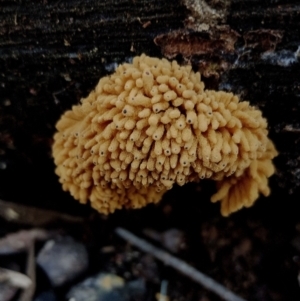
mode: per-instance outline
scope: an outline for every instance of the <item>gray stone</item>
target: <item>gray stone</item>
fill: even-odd
[[[58,287],[68,282],[73,280],[80,275],[87,269],[88,265],[88,254],[86,249],[84,245],[78,242],[74,241],[74,239],[70,237],[60,237],[53,240],[48,240],[42,249],[39,253],[37,257],[37,262],[41,267],[44,271],[48,277],[51,283],[54,287]]]

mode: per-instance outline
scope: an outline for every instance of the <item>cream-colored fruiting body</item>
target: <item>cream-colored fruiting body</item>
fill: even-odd
[[[182,185],[188,182],[206,178],[217,180],[218,192],[212,196],[212,201],[221,201],[221,212],[225,216],[243,207],[251,206],[261,193],[269,195],[268,179],[275,171],[271,160],[277,154],[272,142],[268,139],[267,123],[260,111],[231,93],[205,90],[199,74],[192,71],[190,66],[179,66],[176,61],[171,62],[142,55],[133,59],[133,64],[121,64],[112,75],[101,79],[93,92],[79,104],[63,114],[56,126],[58,131],[54,137],[53,152],[57,174],[64,190],[69,190],[73,197],[83,203],[90,201],[92,206],[100,212],[107,214],[123,207],[130,208],[139,208],[159,201],[166,190],[172,188],[174,184]]]

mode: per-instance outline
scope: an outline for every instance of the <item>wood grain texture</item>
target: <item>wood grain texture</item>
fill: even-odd
[[[53,205],[53,200],[61,196],[61,190],[54,173],[50,150],[55,123],[63,111],[75,104],[93,88],[101,77],[113,71],[115,65],[143,52],[149,55],[162,56],[164,50],[161,44],[155,44],[154,39],[159,36],[164,37],[164,42],[169,48],[168,37],[179,32],[187,37],[193,36],[193,42],[187,38],[188,56],[174,41],[175,58],[181,62],[190,62],[195,70],[206,72],[204,79],[208,87],[228,90],[239,94],[261,108],[269,121],[271,135],[281,155],[276,160],[277,174],[272,181],[274,187],[280,186],[281,193],[291,193],[292,199],[300,190],[300,65],[299,61],[300,33],[300,5],[298,1],[216,0],[198,1],[200,8],[220,13],[221,18],[195,18],[204,11],[192,12],[186,1],[132,0],[81,1],[77,0],[65,1],[6,1],[0,0],[0,178],[1,184],[0,197],[13,200],[26,196],[24,202],[37,202],[44,197],[44,202]],[[224,27],[228,32],[236,34],[236,40],[232,42],[232,51],[224,52],[219,46]],[[212,47],[204,53],[196,53],[193,47],[203,41]],[[208,28],[206,31],[195,32],[195,28]],[[38,184],[44,193],[34,190]]]

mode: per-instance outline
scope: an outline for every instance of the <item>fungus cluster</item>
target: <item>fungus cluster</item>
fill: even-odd
[[[192,71],[190,66],[179,66],[176,61],[171,62],[142,55],[134,58],[132,64],[127,63],[120,65],[112,75],[102,78],[89,96],[63,114],[56,126],[58,130],[54,137],[53,153],[57,174],[64,190],[70,191],[73,197],[83,203],[91,202],[91,206],[105,215],[121,208],[140,208],[149,203],[157,203],[162,197],[163,193],[172,188],[174,184],[183,185],[188,182],[209,178],[217,181],[217,191],[212,197],[212,202],[221,201],[221,213],[225,216],[243,207],[250,207],[260,194],[269,195],[268,179],[275,171],[271,160],[277,153],[272,143],[268,138],[267,123],[260,111],[231,93],[220,91],[205,90],[199,74]]]

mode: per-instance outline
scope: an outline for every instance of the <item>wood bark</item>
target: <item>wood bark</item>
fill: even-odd
[[[55,207],[52,202],[61,196],[61,189],[54,174],[50,150],[56,121],[63,112],[89,93],[101,77],[113,71],[115,65],[143,52],[149,55],[176,59],[182,63],[192,63],[194,70],[200,70],[208,88],[229,90],[261,108],[269,122],[270,134],[281,154],[276,160],[277,174],[272,180],[272,186],[283,195],[290,194],[291,200],[299,194],[300,184],[300,5],[297,1],[211,0],[159,1],[155,0],[57,1],[31,1],[27,0],[11,1],[0,0],[0,179],[1,183],[0,197],[9,200],[39,203],[43,197],[43,203]],[[44,193],[37,192],[36,187],[40,187]]]

